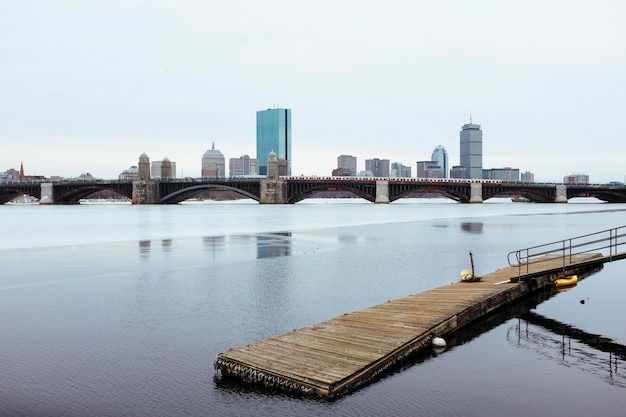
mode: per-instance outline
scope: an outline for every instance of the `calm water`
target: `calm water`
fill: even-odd
[[[497,204],[465,205],[416,200],[379,206],[362,201],[339,202],[307,201],[294,206],[261,206],[245,202],[155,206],[0,206],[0,416],[483,416],[487,415],[622,416],[626,413],[626,357],[566,335],[558,329],[564,325],[626,345],[625,260],[610,264],[569,291],[554,295],[537,305],[523,306],[475,325],[449,342],[452,346],[441,355],[430,354],[346,397],[330,402],[261,393],[222,384],[214,379],[213,358],[220,352],[382,302],[457,281],[460,270],[469,268],[469,250],[474,254],[477,275],[506,266],[508,251],[626,224],[626,206],[602,204]]]

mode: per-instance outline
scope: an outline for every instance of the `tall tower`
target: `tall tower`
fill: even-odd
[[[161,165],[161,178],[167,179],[176,177],[175,176],[175,174],[173,170],[173,163],[166,157],[162,160]]]
[[[442,145],[438,145],[434,150],[431,157],[431,161],[435,161],[443,171],[444,177],[442,178],[449,178],[448,163],[448,155],[446,149]]]
[[[151,178],[150,160],[146,153],[142,153],[139,158],[138,165],[138,180],[143,181],[149,181]]]
[[[482,179],[482,132],[480,129],[480,125],[473,124],[470,119],[470,123],[462,126],[462,130],[460,133],[460,165],[467,169],[467,179]]]
[[[257,139],[256,143],[257,157],[259,164],[259,175],[267,175],[267,162],[270,152],[274,151],[278,159],[285,159],[287,162],[287,175],[291,175],[291,167],[292,157],[291,144],[292,140],[291,129],[291,109],[277,108],[257,112],[256,117]]]

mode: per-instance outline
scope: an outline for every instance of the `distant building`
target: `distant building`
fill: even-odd
[[[291,118],[291,109],[277,108],[256,112],[256,130],[257,128],[256,143],[257,159],[259,162],[259,175],[267,175],[267,163],[270,152],[274,152],[278,160],[284,159],[287,163],[287,175],[291,175],[292,151]]]
[[[390,177],[403,178],[410,178],[411,176],[411,167],[407,166],[404,165],[398,162],[391,163]]]
[[[515,169],[508,167],[503,168],[499,168],[487,169],[483,170],[483,179],[498,180],[512,182],[519,182],[519,169]]]
[[[18,181],[20,178],[20,172],[13,168],[6,170],[7,180],[10,181]]]
[[[482,132],[480,129],[480,125],[475,124],[471,123],[462,126],[462,130],[460,133],[460,165],[466,168],[466,178],[475,179],[482,179]]]
[[[341,176],[356,176],[357,172],[357,158],[353,156],[349,155],[340,155],[337,159],[337,168],[340,169],[343,174]],[[350,174],[346,175],[347,171]]]
[[[572,175],[565,176],[563,180],[564,185],[565,184],[589,184],[589,176],[585,174],[570,174]]]
[[[415,164],[417,164],[417,169],[416,174],[417,178],[445,178],[445,174],[442,167],[438,163],[437,161],[419,161]]]
[[[176,163],[171,161],[166,157],[161,161],[153,161],[151,164],[151,178],[155,179],[166,178],[176,178]]]
[[[466,179],[467,177],[467,169],[464,167],[459,165],[457,166],[453,166],[450,170],[450,178],[457,179]]]
[[[95,178],[92,174],[88,173],[81,173],[77,178],[82,180],[89,181],[93,181]]]
[[[439,167],[443,170],[443,178],[448,178],[448,156],[447,152],[443,146],[439,145],[434,149],[431,158],[431,160],[436,162]]]
[[[248,155],[243,155],[238,158],[229,158],[229,173],[230,177],[245,176],[254,176],[259,175],[258,161],[256,158],[252,158]]]
[[[351,170],[347,168],[337,168],[332,170],[332,176],[345,177],[353,176],[356,174],[353,174]]]
[[[137,166],[131,166],[131,167],[123,171],[119,174],[118,179],[121,180],[128,180],[135,181],[139,179],[139,170]]]
[[[528,171],[521,173],[521,182],[530,183],[534,183],[534,174]]]
[[[365,161],[365,170],[371,172],[374,177],[389,177],[390,171],[390,164],[388,159],[382,159],[375,158],[371,159]]]
[[[225,161],[224,155],[220,151],[215,149],[214,141],[211,149],[206,151],[203,155],[201,163],[201,178],[226,178]]]

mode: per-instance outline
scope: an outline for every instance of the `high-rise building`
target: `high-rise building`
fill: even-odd
[[[259,163],[259,175],[267,175],[267,163],[270,152],[274,152],[279,160],[283,159],[287,161],[287,175],[291,175],[292,154],[291,143],[292,145],[291,124],[291,109],[277,108],[261,111],[257,111],[256,116],[257,139],[256,143],[257,159]]]
[[[370,159],[365,161],[365,170],[371,172],[373,177],[389,177],[390,169],[390,165],[389,160],[385,159],[373,158],[375,159]]]
[[[443,170],[443,178],[448,178],[449,174],[448,173],[448,155],[446,149],[442,145],[438,145],[434,150],[431,157],[431,161],[435,161],[439,167]]]
[[[460,165],[466,168],[467,172],[467,178],[472,179],[482,179],[482,132],[480,129],[480,125],[475,124],[471,123],[462,126],[462,130],[460,133]]]
[[[214,141],[212,144],[212,148],[204,153],[202,159],[202,169],[201,174],[202,178],[226,178],[225,161],[224,155],[220,151],[215,149]]]
[[[434,161],[419,161],[415,164],[417,164],[417,178],[444,178],[444,173],[441,167],[438,162],[433,160]]]
[[[340,155],[337,159],[337,168],[342,172],[342,176],[356,176],[357,172],[357,158],[353,156],[349,155]]]
[[[466,179],[467,177],[467,170],[465,167],[461,166],[453,166],[450,170],[450,178],[457,179]]]
[[[507,167],[502,168],[497,168],[487,169],[483,170],[483,179],[499,180],[511,182],[518,182],[520,176],[519,169],[515,168]]]
[[[391,163],[390,177],[401,178],[410,178],[411,176],[411,167],[403,165],[404,164],[397,162]]]
[[[243,155],[238,158],[229,158],[229,173],[230,177],[243,176],[254,176],[258,175],[258,161],[256,158],[252,158],[248,155]]]
[[[534,175],[532,172],[528,171],[521,173],[521,181],[527,183],[533,183],[534,181]]]

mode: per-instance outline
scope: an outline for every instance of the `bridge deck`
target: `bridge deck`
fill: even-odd
[[[483,276],[481,282],[459,282],[364,309],[242,347],[231,349],[218,355],[213,364],[220,376],[287,392],[324,397],[333,397],[356,389],[415,352],[430,345],[433,336],[444,336],[485,315],[551,283],[563,274],[563,260],[559,258],[530,266],[531,281],[493,285],[496,283],[518,277],[518,267],[507,267]],[[598,267],[605,261],[600,254],[574,255],[572,262],[566,269],[566,274],[581,273]]]

